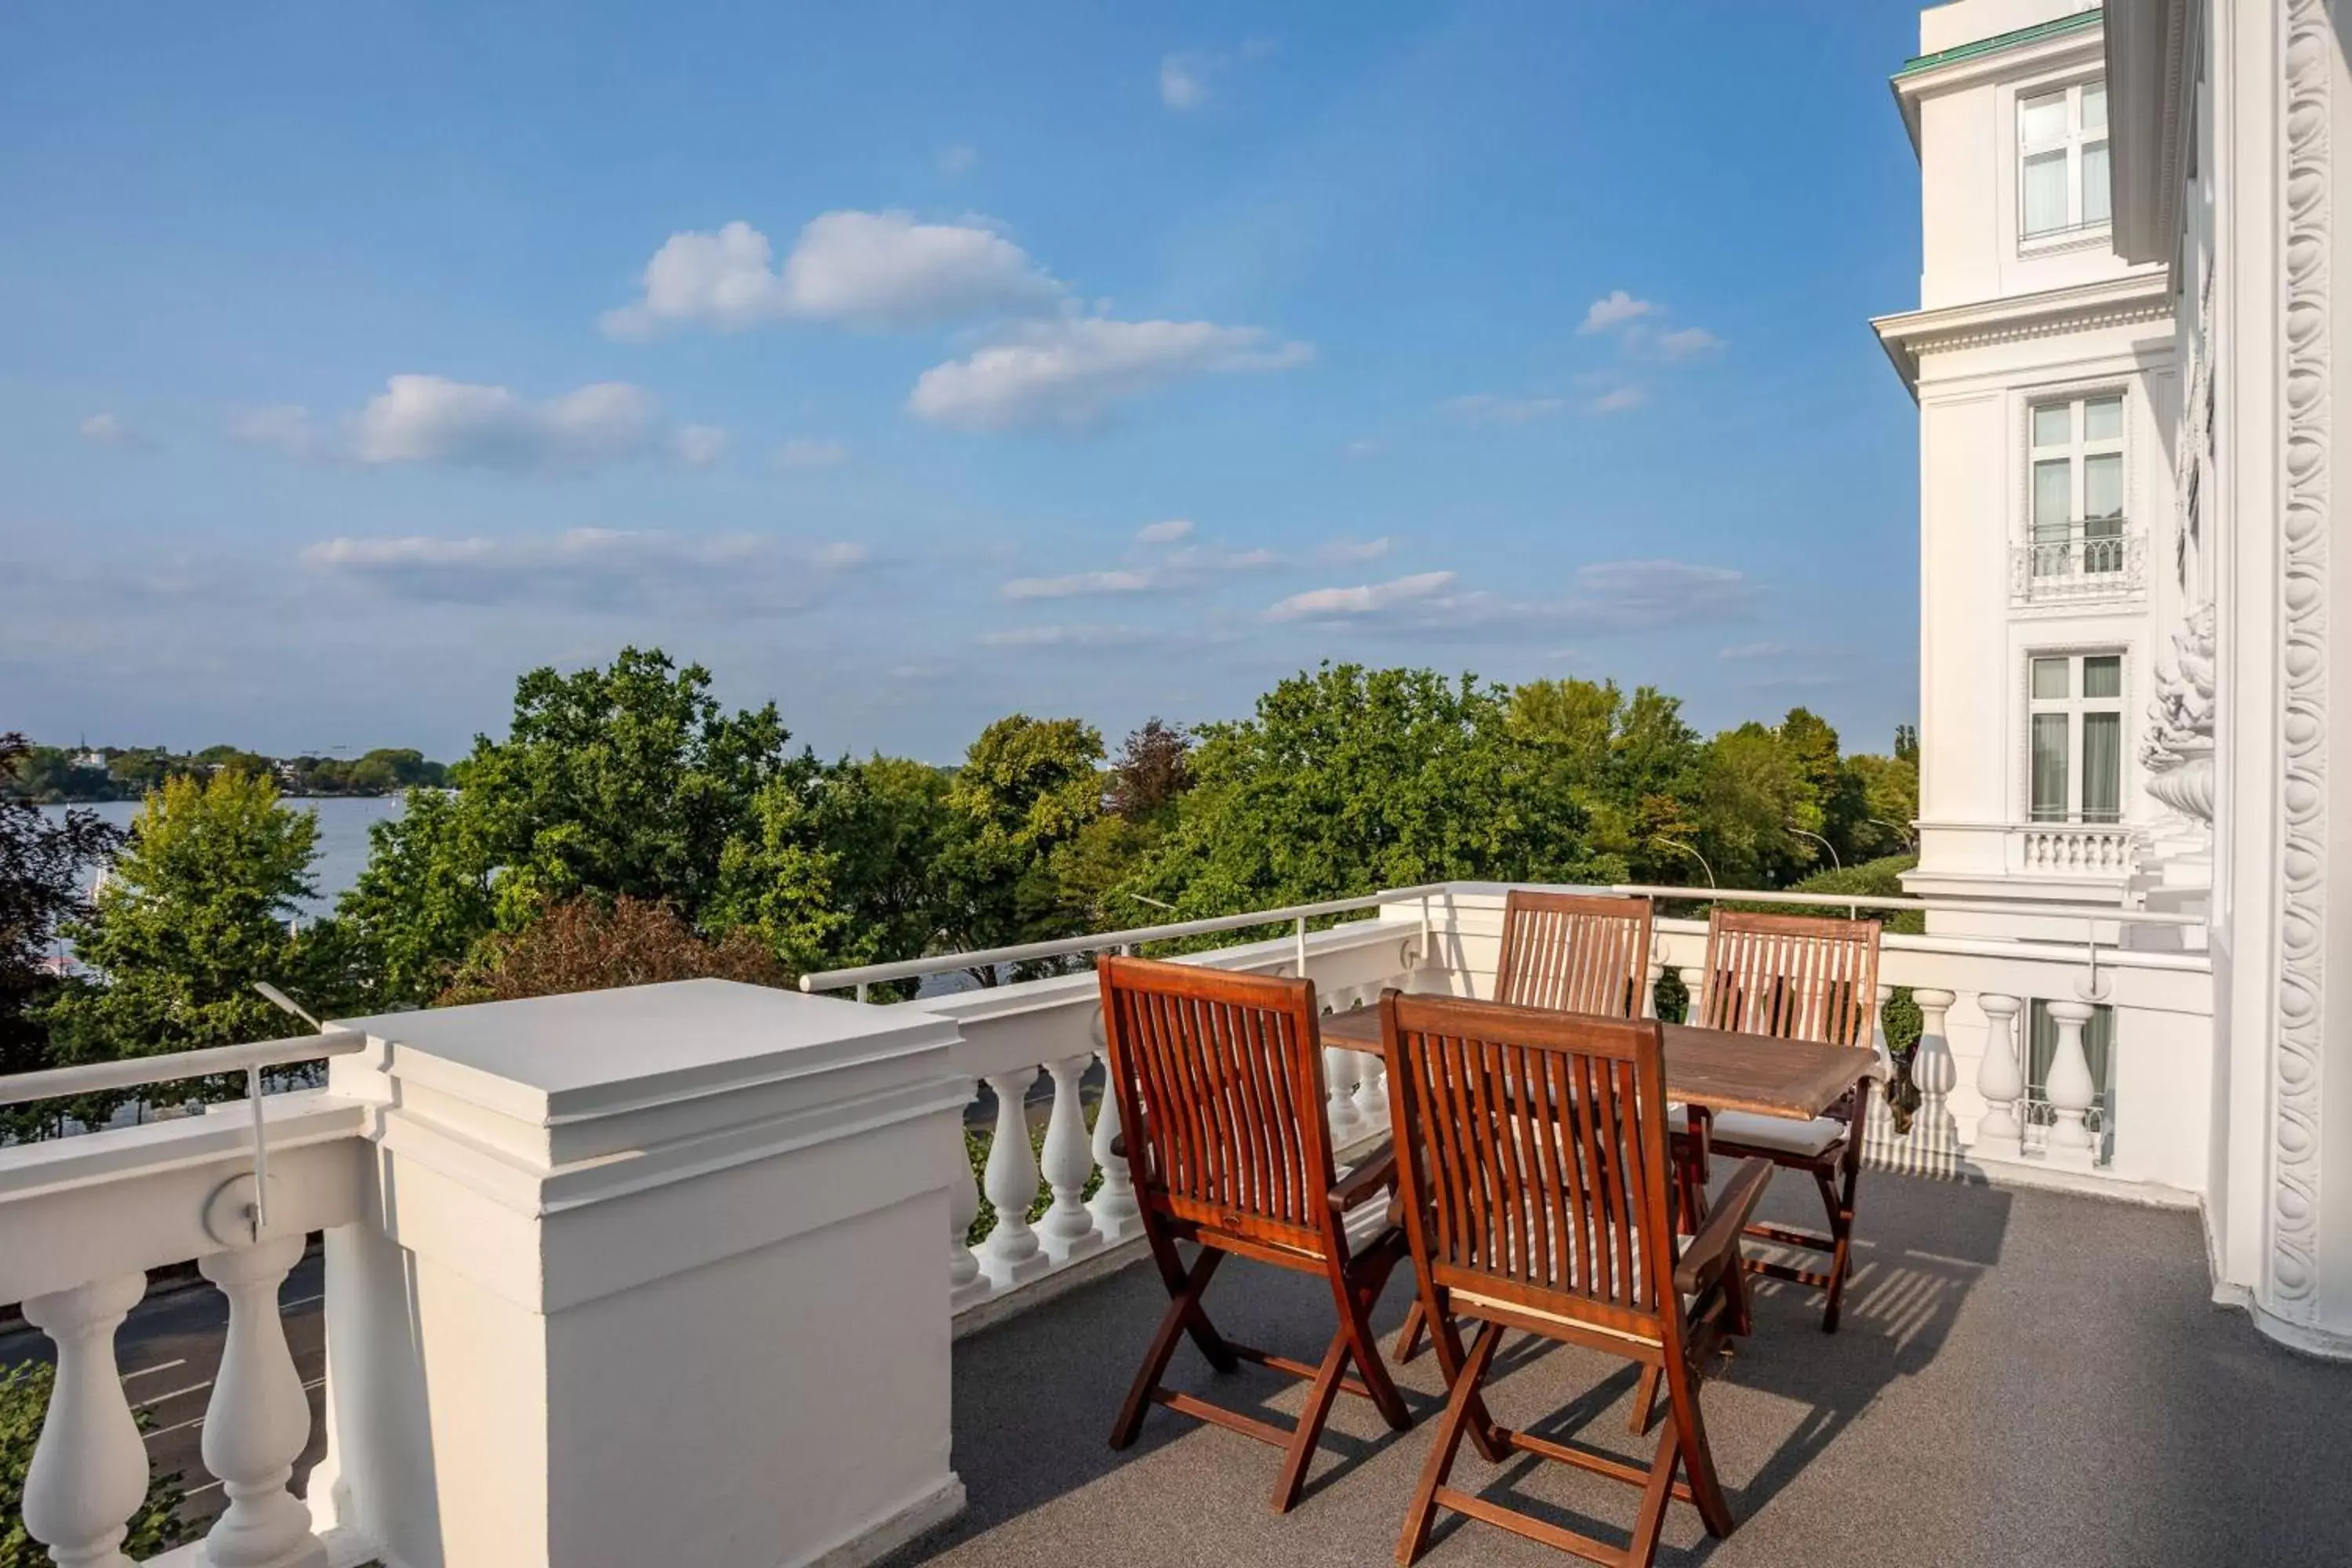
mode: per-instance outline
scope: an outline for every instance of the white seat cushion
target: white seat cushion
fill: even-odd
[[[1846,1123],[1826,1117],[1802,1121],[1727,1110],[1717,1113],[1712,1120],[1711,1136],[1714,1141],[1801,1156],[1819,1155],[1847,1131]],[[1682,1106],[1669,1107],[1668,1122],[1672,1132],[1685,1131],[1688,1121]]]

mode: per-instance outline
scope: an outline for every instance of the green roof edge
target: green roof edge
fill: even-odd
[[[2094,8],[1906,60],[1895,74],[1896,79],[1933,68],[2043,38],[2094,26],[2104,21],[2104,8]]]

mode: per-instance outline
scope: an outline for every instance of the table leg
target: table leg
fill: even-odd
[[[1696,1234],[1705,1218],[1706,1188],[1711,1167],[1711,1110],[1693,1103],[1685,1108],[1686,1130],[1675,1174],[1677,1192],[1682,1215],[1681,1229],[1684,1234]]]

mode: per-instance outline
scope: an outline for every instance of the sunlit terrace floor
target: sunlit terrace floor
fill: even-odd
[[[2305,1360],[2262,1340],[2243,1317],[2210,1303],[2195,1215],[2041,1193],[1964,1186],[1865,1173],[1858,1268],[1839,1335],[1819,1332],[1817,1296],[1791,1286],[1759,1299],[1757,1332],[1701,1395],[1720,1471],[1741,1524],[1728,1541],[1712,1542],[1686,1504],[1671,1508],[1659,1562],[1734,1564],[2347,1564],[2352,1555],[2352,1368]],[[954,1460],[972,1500],[963,1518],[889,1561],[902,1564],[1376,1564],[1391,1561],[1404,1506],[1431,1438],[1443,1383],[1426,1353],[1400,1373],[1419,1420],[1412,1432],[1392,1436],[1363,1401],[1343,1398],[1300,1508],[1278,1518],[1266,1506],[1279,1455],[1234,1435],[1155,1410],[1134,1449],[1115,1455],[1104,1436],[1165,1299],[1150,1267],[1131,1268],[958,1343]],[[1491,1402],[1500,1420],[1633,1454],[1631,1368],[1578,1349],[1508,1342]],[[1319,1281],[1234,1263],[1208,1299],[1220,1326],[1239,1339],[1313,1361],[1329,1329],[1329,1300]],[[1467,1447],[1454,1484],[1548,1510],[1559,1522],[1622,1539],[1637,1499],[1632,1489],[1530,1459],[1489,1468]],[[1445,1517],[1428,1563],[1560,1565],[1570,1559],[1478,1522]],[[1229,1403],[1297,1408],[1299,1386],[1255,1368],[1220,1378],[1185,1346],[1171,1379]],[[1805,1224],[1810,1191],[1784,1176],[1766,1201],[1766,1215]],[[1401,1276],[1378,1321],[1392,1330],[1410,1297]]]

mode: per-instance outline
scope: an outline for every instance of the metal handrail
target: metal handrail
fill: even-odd
[[[366,1037],[352,1030],[331,1030],[319,1035],[143,1057],[135,1057],[0,1077],[0,1105],[31,1102],[108,1090],[137,1088],[227,1072],[249,1072],[306,1061],[356,1053],[365,1048]]]
[[[805,993],[856,987],[860,993],[873,984],[954,971],[1099,952],[1149,942],[1289,922],[1302,931],[1307,920],[1376,908],[1385,903],[1444,894],[1449,885],[1439,883],[1236,915],[1207,918],[1064,939],[887,963],[802,975],[798,986]]]
[[[2191,926],[2205,924],[2204,916],[2179,912],[2134,910],[2095,904],[1935,899],[1849,894],[1822,891],[1716,889],[1629,884],[1610,887],[1609,893],[1683,901],[1728,901],[1845,907],[1855,913],[1864,909],[1900,911],[1916,910],[1927,912],[2019,915],[2126,924]]]

